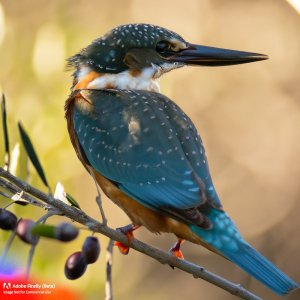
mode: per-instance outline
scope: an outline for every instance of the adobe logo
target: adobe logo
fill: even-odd
[[[9,281],[8,283],[4,282],[3,285],[3,289],[11,289],[11,284]]]

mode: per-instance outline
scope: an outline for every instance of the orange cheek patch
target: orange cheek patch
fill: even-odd
[[[92,71],[89,73],[84,77],[74,86],[74,90],[82,89],[87,88],[88,84],[96,78],[103,76],[103,74],[98,73],[94,71]]]

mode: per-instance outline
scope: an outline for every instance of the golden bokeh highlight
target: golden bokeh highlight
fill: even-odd
[[[34,45],[33,56],[33,66],[37,79],[47,82],[50,79],[60,73],[64,69],[66,53],[65,48],[65,41],[64,34],[61,28],[54,23],[50,23],[42,26],[38,31],[36,36],[36,40]]]

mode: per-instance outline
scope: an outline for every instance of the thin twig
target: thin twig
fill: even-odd
[[[96,202],[99,208],[102,219],[102,221],[103,225],[107,225],[107,218],[106,218],[104,210],[102,204],[102,199],[100,190],[98,184],[94,175],[93,171],[91,169],[90,174],[94,181],[97,191],[98,196],[96,198]]]
[[[102,221],[103,225],[107,225],[107,218],[106,218],[102,204],[102,198],[100,193],[97,197],[96,195],[96,202],[99,208],[101,216],[102,216]]]
[[[116,241],[118,241],[158,261],[163,264],[171,265],[191,275],[196,278],[201,278],[242,299],[253,300],[262,300],[259,297],[247,290],[239,284],[233,283],[201,267],[186,260],[179,259],[168,253],[135,239],[133,239],[129,246],[127,237],[123,234],[95,220],[82,211],[70,206],[59,200],[55,199],[17,178],[2,168],[0,168],[0,176],[5,178],[18,188],[15,188],[17,192],[23,189],[25,198],[29,194],[53,207],[54,207],[67,217],[87,227],[91,230],[102,234]],[[0,186],[7,187],[7,185],[2,186],[3,180],[0,180]]]
[[[112,280],[112,269],[113,251],[114,241],[111,239],[110,238],[106,251],[107,249],[106,258],[106,275],[105,294],[105,300],[113,300]]]
[[[35,251],[37,243],[38,245],[39,237],[36,241],[36,243],[30,247],[30,248],[27,261],[25,272],[25,278],[28,279],[29,279],[30,271],[32,263],[33,258]]]
[[[13,242],[16,235],[16,231],[14,231],[16,230],[12,231],[7,241],[4,249],[0,259],[0,265],[2,265],[3,264],[5,260],[9,250]]]
[[[0,195],[6,198],[11,199],[11,197],[7,194],[1,191],[0,190]]]
[[[22,199],[22,196],[23,192],[19,193],[17,193],[11,196],[7,194],[0,191],[0,195],[4,196],[4,197],[14,201],[9,202],[7,205],[6,205],[2,207],[2,209],[6,209],[7,208],[13,204],[18,203],[18,204],[22,203],[26,205],[26,204],[30,204],[24,199]],[[44,205],[43,202],[42,204]]]
[[[46,214],[45,214],[36,221],[36,223],[45,223],[46,220],[50,217],[55,215],[59,215],[61,213],[57,210],[48,210]]]
[[[23,190],[19,188],[18,188],[10,182],[2,178],[0,178],[0,186],[1,186],[8,191],[13,194],[21,193]],[[23,198],[29,202],[29,204],[42,208],[50,208],[51,206],[40,201],[28,194],[24,194],[23,192],[22,198]],[[27,184],[25,183],[23,184],[25,184],[24,186]],[[12,198],[10,197],[9,197],[10,199]],[[14,203],[13,201],[12,203]]]
[[[27,262],[25,274],[27,280],[28,279],[30,274],[30,271],[35,250],[39,241],[40,237],[39,238],[38,236],[36,241],[32,246],[31,244],[31,248],[30,248]],[[49,210],[48,212],[36,221],[36,223],[42,223],[44,224],[49,217],[59,214],[56,210]]]

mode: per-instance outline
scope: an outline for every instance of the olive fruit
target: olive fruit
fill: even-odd
[[[92,236],[90,236],[86,238],[84,243],[82,247],[82,252],[86,260],[87,264],[91,264],[96,262],[99,256],[101,248],[100,249],[100,244],[97,238]]]
[[[82,253],[83,252],[75,252],[68,257],[65,264],[64,271],[66,277],[71,280],[74,280],[80,277],[85,273],[87,266],[87,264],[85,258]]]
[[[0,211],[0,228],[4,230],[14,230],[17,224],[17,217],[11,212],[7,210],[1,208]]]
[[[68,223],[60,223],[56,228],[55,232],[55,236],[58,240],[66,242],[74,239],[78,236],[79,232],[79,230],[75,227],[72,225]]]

